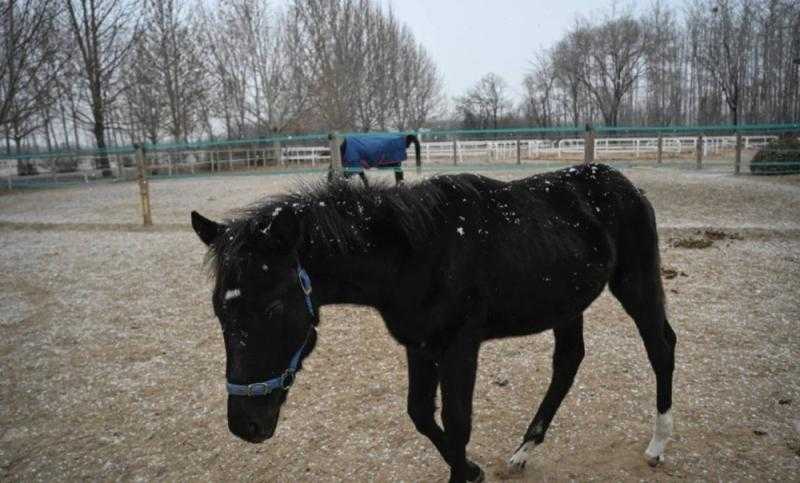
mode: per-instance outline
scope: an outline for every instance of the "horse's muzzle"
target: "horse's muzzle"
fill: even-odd
[[[245,441],[256,444],[261,443],[273,436],[276,428],[279,417],[279,410],[271,410],[267,408],[260,408],[255,411],[246,409],[234,402],[230,401],[228,411],[228,425],[230,432]]]
[[[229,428],[232,433],[243,440],[255,444],[261,443],[273,436],[276,424],[272,424],[271,427],[264,427],[254,422],[247,422],[249,423],[235,425],[233,424],[229,424]]]

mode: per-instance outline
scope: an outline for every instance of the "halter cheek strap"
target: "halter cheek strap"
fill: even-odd
[[[254,397],[252,396],[265,396],[278,389],[288,390],[294,382],[295,375],[303,352],[310,338],[312,332],[317,331],[312,320],[304,342],[291,358],[288,368],[279,376],[265,381],[245,385],[226,382],[227,393],[230,395]],[[307,273],[298,263],[297,267],[299,283],[304,295],[307,310],[313,319],[315,315],[313,304],[310,297],[312,290],[310,278]]]
[[[312,288],[310,278],[306,271],[298,264],[297,269],[300,286],[304,294],[305,301],[307,309],[312,317],[316,316],[310,296],[312,292]]]

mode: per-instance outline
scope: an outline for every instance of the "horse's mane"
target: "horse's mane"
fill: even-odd
[[[316,249],[322,249],[334,254],[351,253],[367,250],[375,240],[374,236],[377,232],[411,248],[421,247],[434,236],[441,225],[440,218],[447,203],[454,198],[474,200],[481,196],[473,184],[476,177],[442,175],[417,183],[393,185],[383,182],[374,182],[367,186],[340,180],[312,182],[299,182],[289,193],[267,198],[237,212],[225,222],[226,229],[210,247],[209,260],[217,277],[221,276],[228,266],[224,261],[239,256],[245,246],[259,236],[264,228],[268,228],[277,215],[285,210],[290,212],[302,222],[304,241]]]

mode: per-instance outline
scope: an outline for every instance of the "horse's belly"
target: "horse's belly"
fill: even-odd
[[[610,268],[604,263],[583,263],[583,270],[578,270],[572,263],[551,269],[531,271],[516,277],[516,284],[500,284],[496,286],[490,303],[487,331],[491,338],[525,335],[548,330],[562,322],[579,316],[602,292],[610,275]]]

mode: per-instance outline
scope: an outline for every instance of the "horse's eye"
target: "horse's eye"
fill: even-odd
[[[281,314],[283,310],[283,305],[281,301],[273,301],[266,309],[266,314],[268,318]]]

